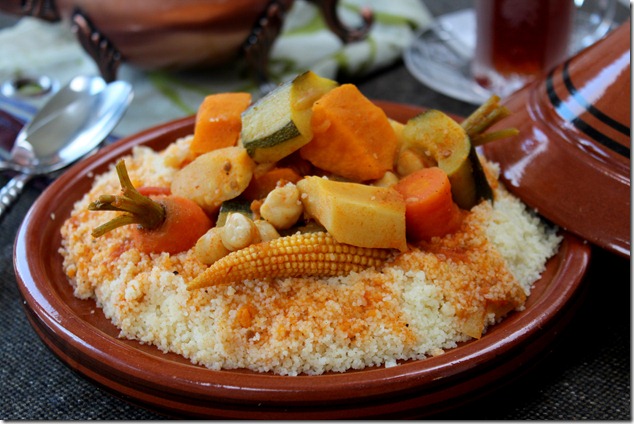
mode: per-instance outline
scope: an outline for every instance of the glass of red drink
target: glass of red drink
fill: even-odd
[[[503,97],[515,91],[536,77],[548,71],[568,57],[577,7],[574,0],[475,0],[476,32],[476,46],[471,68],[475,81],[483,87]]]
[[[476,49],[472,65],[472,71],[477,82],[484,87],[503,96],[522,86],[529,80],[556,65],[566,57],[574,19],[575,8],[572,0],[475,0],[476,20]]]

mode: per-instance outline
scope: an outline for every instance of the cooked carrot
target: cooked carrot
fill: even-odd
[[[144,186],[137,188],[137,190],[140,194],[144,196],[149,196],[170,195],[171,191],[170,187],[148,186]]]
[[[177,196],[158,196],[153,199],[165,209],[165,220],[159,227],[152,229],[146,229],[141,226],[132,227],[134,245],[141,251],[147,253],[156,253],[165,252],[173,254],[187,250],[196,244],[197,240],[211,228],[212,222],[198,205],[190,199]]]
[[[391,170],[394,162],[398,141],[395,133],[384,111],[370,101],[353,84],[344,84],[329,91],[313,104],[311,122],[313,137],[311,141],[300,149],[300,155],[317,167],[357,182],[381,178],[387,170]]]
[[[251,95],[248,93],[239,92],[235,93],[222,93],[210,95],[205,98],[199,107],[197,113],[193,139],[189,149],[195,154],[200,154],[224,147],[230,147],[236,145],[241,129],[241,114],[249,105],[251,101]]]
[[[124,161],[119,161],[116,166],[117,173],[122,187],[122,195],[103,195],[89,205],[88,209],[94,211],[120,211],[124,213],[105,223],[95,228],[92,233],[93,237],[99,237],[116,228],[127,225],[136,224],[131,230],[133,243],[139,250],[145,253],[158,253],[165,252],[173,254],[187,250],[195,245],[196,241],[212,226],[212,222],[199,205],[190,199],[171,195],[158,195],[153,199],[140,193],[133,186],[127,172]]]
[[[446,173],[436,166],[419,170],[401,179],[394,187],[404,197],[406,205],[406,231],[409,240],[414,242],[429,239],[435,236],[443,236],[454,232],[460,227],[462,220],[462,212],[452,200],[450,181]]]
[[[296,183],[302,178],[295,170],[285,167],[275,167],[259,175],[254,174],[249,184],[241,196],[248,200],[255,200],[264,198],[277,186],[278,182],[282,183],[289,182]]]

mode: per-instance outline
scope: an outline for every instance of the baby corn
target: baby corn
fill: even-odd
[[[251,245],[243,249],[231,253],[215,262],[201,274],[189,282],[188,289],[194,289],[255,279],[298,277],[321,277],[345,275],[353,271],[360,271],[366,268],[380,266],[393,252],[389,249],[364,248],[338,243],[330,234],[323,232],[297,234]]]

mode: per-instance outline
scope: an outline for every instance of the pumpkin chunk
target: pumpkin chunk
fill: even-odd
[[[313,132],[313,139],[300,150],[301,156],[311,162],[317,167],[357,182],[361,182],[381,178],[387,171],[392,169],[398,143],[396,135],[384,111],[370,101],[353,84],[345,84],[331,90],[314,103],[312,111],[311,124]]]
[[[241,115],[243,111],[247,109],[251,101],[251,96],[249,93],[238,92],[234,93],[224,93],[209,95],[204,99],[197,112],[193,139],[190,148],[191,152],[197,155],[221,148],[235,146],[238,140],[242,126],[241,121]]]

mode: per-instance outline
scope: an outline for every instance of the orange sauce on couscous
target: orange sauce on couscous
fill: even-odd
[[[521,277],[541,272],[545,260],[555,252],[559,241],[555,235],[529,219],[519,201],[498,187],[495,207],[487,202],[478,205],[467,215],[460,230],[454,234],[419,244],[387,261],[382,267],[330,278],[293,278],[250,281],[198,290],[188,290],[186,285],[206,268],[190,250],[175,255],[140,253],[130,243],[126,227],[119,228],[94,241],[90,230],[106,219],[103,214],[86,213],[86,205],[100,194],[116,191],[118,181],[114,169],[96,177],[91,191],[79,202],[62,228],[64,268],[78,298],[94,298],[105,314],[121,331],[121,337],[135,339],[187,357],[194,363],[213,369],[242,368],[285,375],[312,374],[394,364],[399,360],[419,359],[438,354],[482,333],[509,312],[523,305],[534,280]],[[165,186],[187,158],[186,154],[191,136],[177,141],[162,153],[141,147],[126,159],[131,177],[140,185]],[[540,265],[526,272],[510,260],[518,252],[505,252],[486,234],[495,220],[509,221],[524,228],[522,235],[500,235],[506,237],[525,237],[527,225],[533,239],[522,239],[517,246],[533,243]]]

